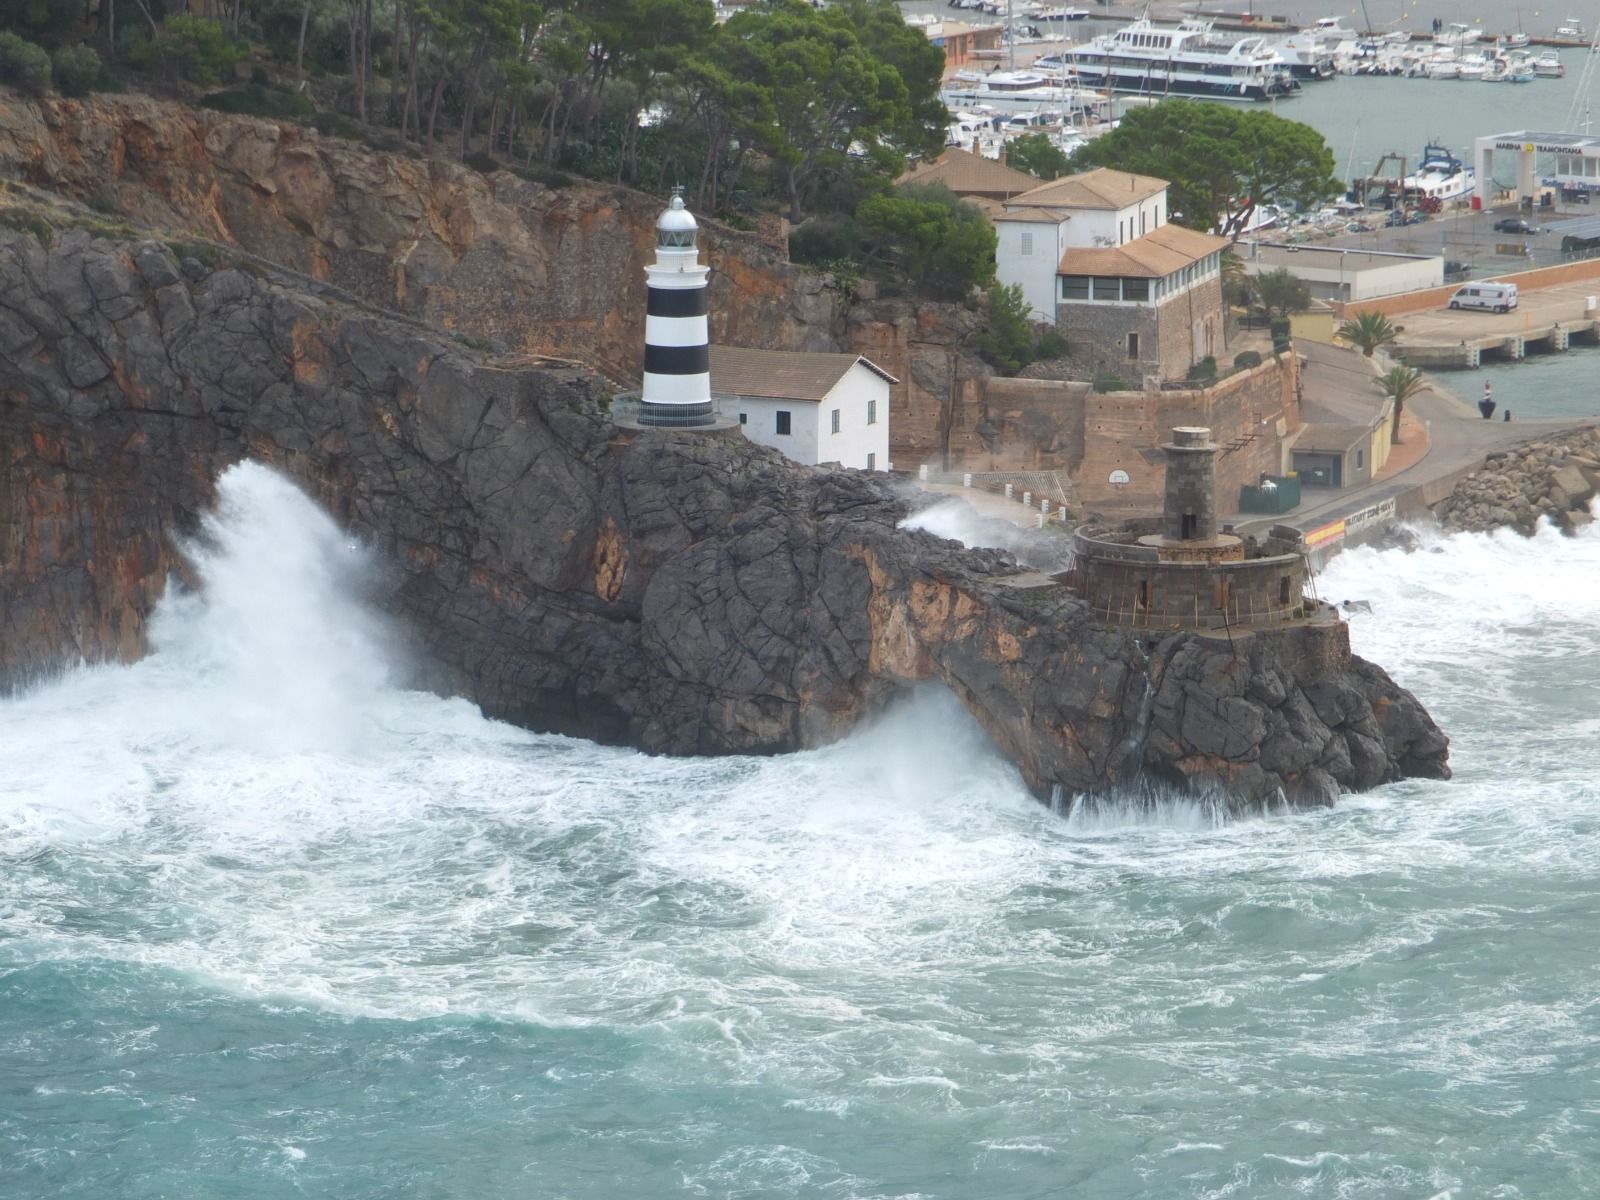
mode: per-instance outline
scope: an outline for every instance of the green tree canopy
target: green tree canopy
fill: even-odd
[[[1253,280],[1252,289],[1256,298],[1269,315],[1286,316],[1309,308],[1313,299],[1308,284],[1286,268],[1280,267],[1257,274]]]
[[[872,157],[886,175],[899,172],[906,149],[925,149],[944,126],[943,106],[938,106],[938,126],[932,126],[934,106],[911,92],[901,71],[878,55],[858,35],[851,12],[864,7],[869,13],[893,0],[864,0],[819,10],[800,0],[766,0],[735,15],[724,27],[724,39],[735,76],[754,82],[771,94],[772,122],[757,130],[762,149],[772,161],[789,203],[791,220],[801,220],[808,195],[822,170],[841,165],[853,148]],[[884,39],[894,54],[908,53],[903,42]],[[862,31],[870,40],[876,25]]]
[[[1354,318],[1343,322],[1335,333],[1338,338],[1348,342],[1360,349],[1364,356],[1372,357],[1378,348],[1396,341],[1400,330],[1387,316],[1375,310],[1364,310],[1355,314]]]
[[[1072,157],[1073,170],[1107,166],[1169,180],[1172,219],[1193,228],[1237,239],[1261,205],[1286,203],[1305,208],[1339,195],[1342,186],[1334,171],[1334,158],[1321,135],[1307,125],[1279,117],[1268,111],[1200,101],[1169,99],[1150,107],[1131,110],[1113,131],[1090,142]]]
[[[870,197],[858,207],[857,219],[870,236],[876,237],[878,253],[891,260],[922,295],[937,299],[964,300],[974,287],[986,285],[993,280],[996,237],[993,227],[978,207],[960,200],[942,186],[910,186]]]
[[[1055,180],[1070,170],[1070,159],[1045,133],[1032,133],[1016,138],[1009,143],[1006,150],[1006,161],[1008,165],[1047,181]]]

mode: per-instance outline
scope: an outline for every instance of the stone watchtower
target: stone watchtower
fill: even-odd
[[[1216,445],[1210,441],[1209,428],[1177,427],[1172,430],[1172,441],[1161,446],[1166,454],[1166,471],[1162,535],[1167,541],[1204,542],[1216,538],[1215,471]]]
[[[1102,620],[1115,625],[1169,629],[1275,625],[1304,619],[1323,608],[1304,594],[1310,570],[1297,536],[1271,536],[1261,543],[1218,530],[1214,463],[1219,450],[1206,427],[1177,427],[1163,447],[1167,465],[1161,518],[1130,521],[1117,528],[1081,526],[1074,538],[1074,565],[1066,580]]]

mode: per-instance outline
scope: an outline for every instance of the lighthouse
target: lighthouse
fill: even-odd
[[[697,244],[698,225],[676,190],[668,207],[658,219],[655,263],[647,267],[647,311],[640,424],[658,426],[697,426],[715,423],[710,386],[708,318],[708,267],[700,265]]]

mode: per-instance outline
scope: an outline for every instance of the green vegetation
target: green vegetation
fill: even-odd
[[[1279,267],[1259,274],[1252,280],[1252,288],[1256,301],[1269,316],[1286,317],[1293,313],[1303,311],[1311,305],[1312,300],[1309,285],[1285,268]]]
[[[82,97],[102,86],[105,80],[105,68],[99,56],[90,46],[59,46],[50,57],[54,85],[63,95],[71,97]]]
[[[1006,161],[1008,165],[1047,181],[1055,180],[1070,171],[1070,158],[1044,133],[1025,134],[1013,140],[1006,148]]]
[[[1218,367],[1214,356],[1208,355],[1191,366],[1186,374],[1186,382],[1194,383],[1207,386],[1217,381],[1218,373]]]
[[[1130,386],[1120,376],[1108,371],[1103,371],[1097,374],[1093,382],[1093,388],[1098,393],[1106,393],[1128,391]]]
[[[985,361],[1005,372],[1014,372],[1031,363],[1035,355],[1035,342],[1029,320],[1031,309],[1019,285],[1004,286],[992,282],[985,297],[985,326],[976,339],[976,350]]]
[[[1279,117],[1266,110],[1170,98],[1158,104],[1128,112],[1117,129],[1090,142],[1072,157],[1074,171],[1106,166],[1170,180],[1171,218],[1188,226],[1237,239],[1260,205],[1285,203],[1308,208],[1337,195],[1341,189],[1332,154],[1320,134],[1308,126]]]
[[[1396,444],[1400,442],[1400,425],[1406,402],[1427,386],[1427,380],[1420,370],[1401,365],[1394,367],[1379,377],[1377,381],[1384,394],[1394,401],[1394,410],[1391,432],[1391,443]]]
[[[910,187],[871,196],[859,205],[856,218],[869,239],[872,253],[893,265],[920,295],[943,300],[965,300],[974,288],[992,281],[997,237],[993,227],[976,206],[958,199],[944,187]]]
[[[1372,357],[1377,349],[1394,342],[1402,330],[1381,313],[1370,309],[1356,313],[1354,319],[1343,321],[1336,333],[1336,337],[1358,347],[1365,357]]]
[[[1260,366],[1263,360],[1259,352],[1252,350],[1240,351],[1234,358],[1233,363],[1235,370],[1243,370],[1252,369]]]
[[[0,33],[0,82],[10,84],[25,94],[41,96],[49,90],[51,83],[51,64],[48,52],[12,33]]]

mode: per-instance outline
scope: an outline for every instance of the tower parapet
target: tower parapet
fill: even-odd
[[[1074,564],[1066,580],[1101,620],[1120,626],[1201,629],[1279,625],[1309,618],[1338,619],[1331,609],[1306,594],[1310,570],[1298,532],[1280,525],[1261,543],[1218,530],[1215,503],[1215,446],[1206,427],[1177,427],[1163,449],[1168,455],[1162,517],[1131,521],[1116,527],[1079,527],[1074,540]]]

